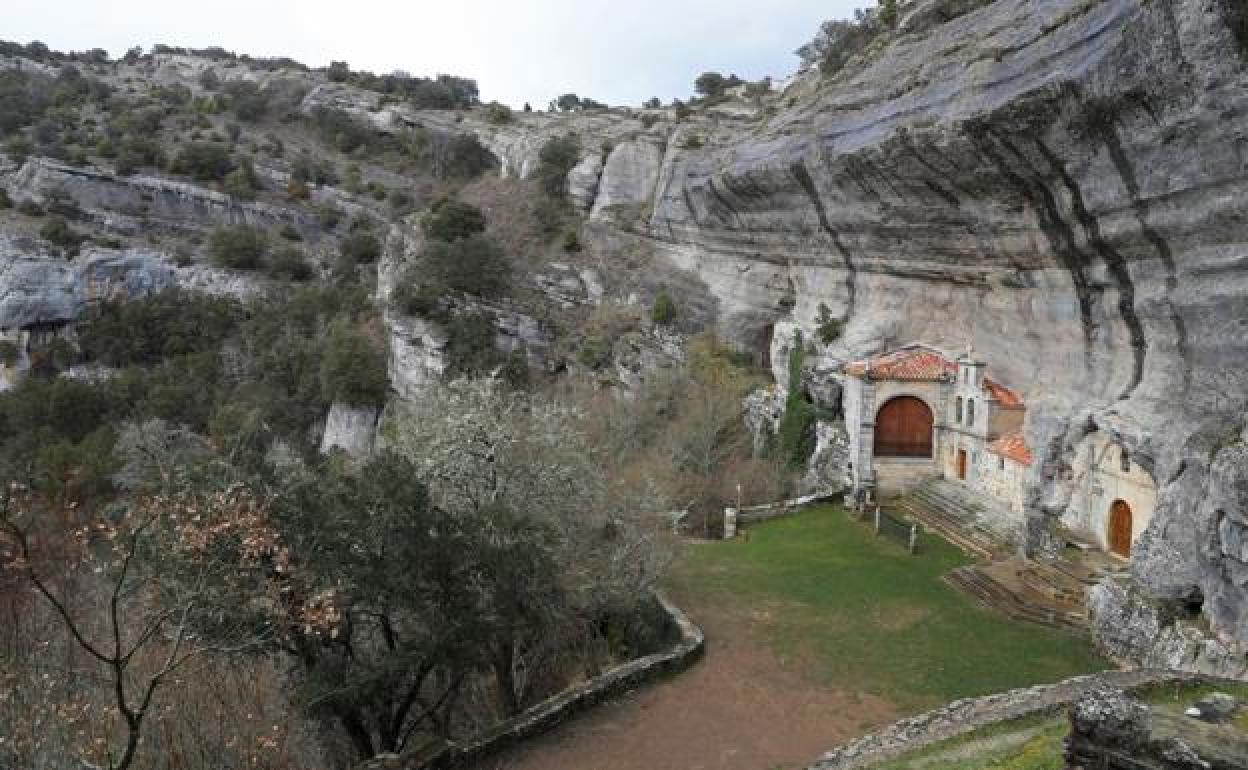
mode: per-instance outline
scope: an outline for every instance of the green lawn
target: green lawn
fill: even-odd
[[[671,578],[673,596],[691,605],[752,613],[765,619],[755,625],[785,660],[800,662],[810,675],[835,688],[878,695],[909,713],[959,698],[1056,680],[1109,667],[1087,641],[1032,625],[1020,624],[981,609],[939,578],[967,560],[959,550],[932,535],[924,538],[919,556],[912,556],[893,540],[875,537],[868,525],[852,520],[841,508],[826,506],[750,528],[749,538],[690,547]]]

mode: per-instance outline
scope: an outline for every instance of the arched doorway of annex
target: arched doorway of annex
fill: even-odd
[[[1131,553],[1133,530],[1133,512],[1129,504],[1121,499],[1117,499],[1111,504],[1108,517],[1108,535],[1107,539],[1111,552],[1123,558],[1130,558]]]

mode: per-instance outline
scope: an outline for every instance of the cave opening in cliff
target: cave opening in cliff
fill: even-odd
[[[774,336],[774,323],[768,323],[758,330],[752,345],[753,355],[756,366],[764,370],[769,370],[772,364],[771,359],[771,348]]]

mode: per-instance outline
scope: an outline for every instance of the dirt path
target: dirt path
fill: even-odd
[[[879,698],[834,691],[814,686],[797,663],[782,661],[759,638],[758,629],[767,616],[685,605],[681,606],[707,633],[706,657],[684,674],[602,705],[542,737],[478,765],[473,770],[776,770],[806,767],[825,750],[895,718],[893,706]]]

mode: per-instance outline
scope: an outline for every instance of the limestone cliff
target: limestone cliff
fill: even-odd
[[[1248,474],[1239,438],[1248,386],[1248,295],[1245,152],[1248,135],[1245,51],[1221,5],[1193,0],[1105,0],[1098,2],[999,0],[944,23],[895,36],[885,48],[827,83],[802,82],[798,102],[746,136],[721,131],[704,150],[668,153],[650,226],[672,258],[697,268],[722,298],[722,326],[745,342],[787,315],[810,328],[819,302],[846,321],[844,336],[823,354],[834,360],[914,339],[959,349],[971,343],[1008,382],[1024,390],[1033,405],[1027,430],[1039,457],[1029,480],[1032,515],[1058,516],[1069,499],[1069,456],[1075,442],[1094,427],[1114,434],[1148,467],[1162,488],[1160,506],[1132,564],[1138,588],[1151,599],[1199,599],[1216,634],[1248,642],[1248,567],[1242,548],[1247,520],[1241,489]]]
[[[1241,434],[1248,384],[1248,167],[1248,50],[1235,4],[1201,0],[936,0],[908,4],[902,22],[831,78],[808,72],[751,118],[706,113],[645,132],[623,112],[591,119],[544,118],[503,129],[467,122],[495,147],[506,167],[524,174],[540,137],[562,130],[644,144],[617,143],[602,164],[591,211],[597,216],[624,203],[651,210],[645,229],[653,249],[675,265],[695,271],[716,298],[720,331],[746,346],[787,345],[778,328],[811,328],[821,302],[846,323],[842,338],[820,351],[824,365],[914,339],[958,350],[972,343],[1004,381],[1024,391],[1031,404],[1026,432],[1038,456],[1028,481],[1030,515],[1053,519],[1070,503],[1072,447],[1093,429],[1109,433],[1152,473],[1161,488],[1159,508],[1133,559],[1137,599],[1200,603],[1212,631],[1231,647],[1248,641],[1248,516],[1241,491],[1248,477]]]

